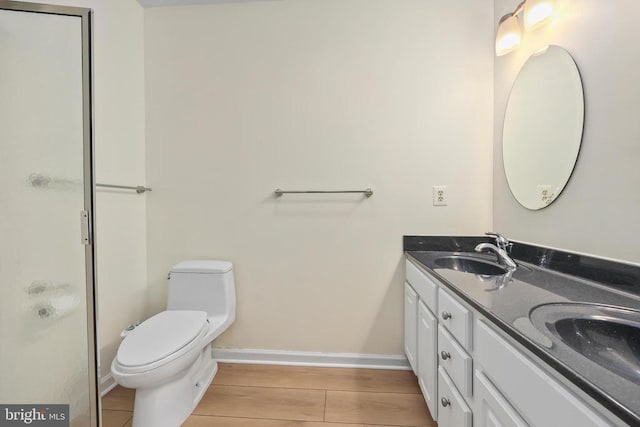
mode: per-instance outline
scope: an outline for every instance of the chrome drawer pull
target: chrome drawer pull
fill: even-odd
[[[451,358],[451,357],[450,353],[445,351],[441,351],[441,356],[442,360],[446,360]]]
[[[442,316],[441,314],[443,320],[447,320],[451,318],[452,317],[451,313],[444,311],[446,312],[442,312]]]
[[[442,398],[441,399],[441,403],[443,407],[446,407],[451,405],[451,404],[450,400],[444,397]]]

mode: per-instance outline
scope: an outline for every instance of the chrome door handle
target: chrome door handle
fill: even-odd
[[[441,356],[442,360],[446,360],[451,358],[451,357],[450,353],[445,351],[441,351]]]
[[[443,311],[441,315],[443,320],[447,320],[451,318],[452,318],[452,316],[450,312]]]
[[[444,397],[442,398],[441,399],[441,403],[443,407],[446,407],[451,405],[451,404],[450,400]]]

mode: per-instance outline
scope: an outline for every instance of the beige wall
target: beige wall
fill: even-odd
[[[640,3],[631,0],[617,1],[615,7],[605,6],[601,0],[582,0],[578,1],[557,1],[560,9],[553,23],[539,30],[525,35],[524,45],[514,53],[495,59],[495,98],[494,201],[493,212],[495,229],[506,234],[509,238],[640,263],[640,250],[634,237],[640,234],[640,192],[637,187],[640,182],[640,143],[640,86],[637,81],[640,70],[640,52],[630,41],[638,39],[636,18],[640,12]],[[573,55],[582,77],[585,99],[585,122],[582,147],[573,175],[561,196],[548,208],[538,211],[530,211],[520,206],[509,192],[502,165],[501,139],[504,113],[510,89],[518,71],[529,55],[547,44],[561,45]],[[495,23],[503,15],[517,6],[518,1],[495,0]]]
[[[92,0],[91,5],[95,12],[95,40],[96,181],[103,183],[129,185],[145,185],[145,115],[144,82],[144,11],[137,2],[129,0]],[[121,330],[129,324],[146,318],[147,285],[146,266],[147,259],[146,236],[146,195],[140,195],[130,191],[110,191],[101,188],[97,193],[97,218],[98,238],[97,242],[99,314],[101,358],[101,375],[108,374],[119,344]]]
[[[145,183],[144,45],[144,9],[134,0],[47,0],[46,3],[93,8],[94,12],[94,58],[96,181],[102,183],[130,185]],[[116,192],[99,189],[97,193],[97,252],[99,341],[101,361],[100,376],[108,374],[120,341],[119,332],[127,325],[145,317],[146,296],[146,214],[145,197],[131,192]]]
[[[238,302],[237,322],[215,344],[220,347],[363,353],[402,353],[402,234],[472,234],[484,232],[491,223],[492,7],[491,1],[427,2],[420,0],[287,0],[145,10],[147,141],[147,180],[155,189],[148,197],[147,235],[150,314],[166,306],[166,273],[177,261],[193,258],[223,258],[234,262]],[[366,201],[358,196],[287,196],[274,200],[273,189],[330,189],[370,187],[376,194]],[[432,185],[448,184],[449,207],[432,207]]]

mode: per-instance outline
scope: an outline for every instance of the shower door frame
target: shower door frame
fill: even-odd
[[[0,0],[0,10],[78,17],[81,19],[82,54],[82,100],[83,122],[83,159],[84,209],[88,214],[88,240],[85,245],[86,297],[88,358],[89,398],[89,406],[91,425],[97,427],[100,419],[99,406],[99,395],[97,375],[98,358],[97,345],[97,325],[96,310],[97,304],[95,256],[96,241],[95,230],[95,198],[93,114],[93,47],[92,43],[93,21],[93,10],[86,8],[43,4],[4,0]]]

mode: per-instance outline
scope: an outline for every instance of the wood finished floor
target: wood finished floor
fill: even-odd
[[[231,364],[220,364],[217,375],[198,406],[183,426],[188,427],[351,427],[374,426],[435,427],[436,423],[432,420],[413,374],[409,371],[338,368],[324,368]],[[103,415],[103,427],[131,427],[134,394],[133,390],[117,387],[102,399]]]

